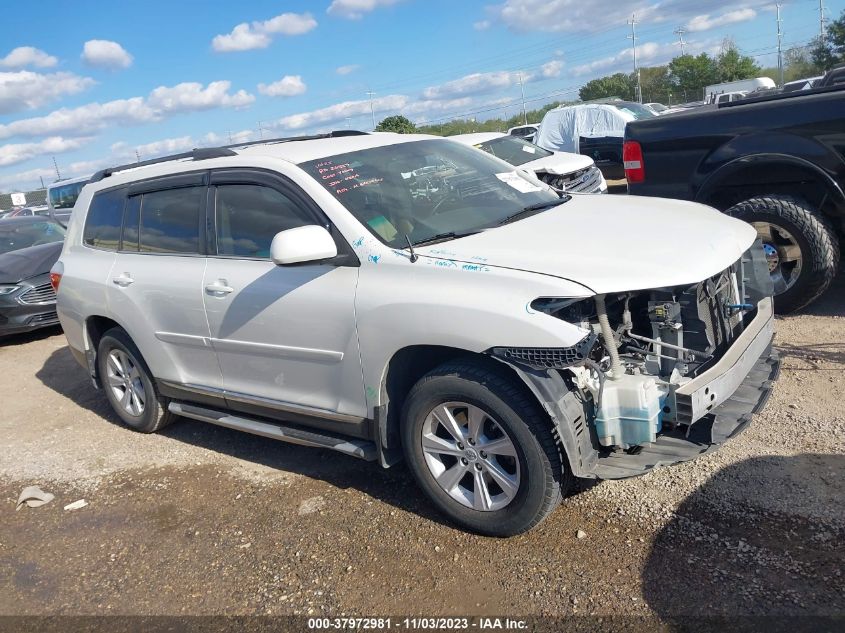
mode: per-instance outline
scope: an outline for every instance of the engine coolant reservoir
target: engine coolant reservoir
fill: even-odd
[[[605,446],[619,446],[625,448],[655,441],[657,432],[661,429],[662,409],[669,389],[661,386],[651,377],[625,374],[617,380],[606,380],[601,398],[600,407],[595,422],[599,442]]]

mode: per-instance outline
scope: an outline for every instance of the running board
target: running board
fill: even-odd
[[[333,450],[368,461],[374,461],[378,458],[375,443],[364,440],[338,437],[321,432],[295,428],[276,423],[269,423],[207,408],[180,402],[171,402],[168,407],[169,411],[177,415],[248,433],[299,445]]]

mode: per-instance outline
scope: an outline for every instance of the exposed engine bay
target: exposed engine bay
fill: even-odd
[[[752,248],[736,263],[712,277],[690,286],[654,289],[598,296],[588,300],[540,299],[531,306],[591,332],[565,359],[511,358],[517,362],[558,369],[571,389],[579,393],[598,443],[604,448],[629,449],[653,442],[662,431],[674,431],[683,426],[690,427],[717,404],[717,393],[696,394],[698,400],[705,396],[712,401],[712,406],[691,406],[689,398],[680,396],[682,389],[720,361],[756,315],[758,302],[770,295],[771,284],[761,248]]]

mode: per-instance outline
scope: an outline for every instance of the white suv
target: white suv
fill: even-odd
[[[772,305],[766,264],[752,227],[701,205],[667,200],[554,193],[546,184],[484,152],[436,136],[342,133],[201,150],[100,172],[82,189],[52,281],[58,289],[58,312],[71,349],[127,426],[153,433],[178,415],[307,446],[317,446],[390,465],[404,458],[421,488],[456,524],[490,535],[512,535],[531,528],[556,506],[572,477],[621,478],[702,455],[744,428],[768,395],[779,364],[771,349]]]

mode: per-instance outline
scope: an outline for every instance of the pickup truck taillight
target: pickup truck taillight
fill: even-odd
[[[640,183],[645,181],[645,168],[643,158],[642,149],[639,143],[635,141],[625,141],[623,147],[623,161],[626,177],[628,183]]]
[[[58,293],[59,287],[61,280],[62,276],[60,273],[52,272],[50,274],[50,282],[54,292]]]

